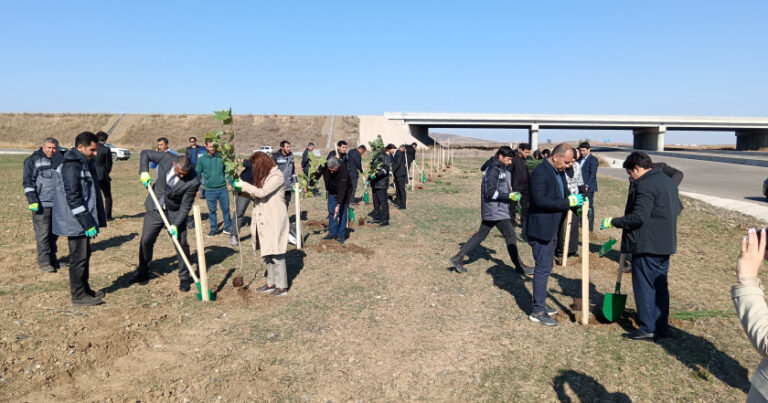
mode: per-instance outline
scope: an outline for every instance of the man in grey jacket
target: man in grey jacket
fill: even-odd
[[[516,243],[516,237],[509,213],[509,200],[519,200],[520,194],[511,191],[511,176],[507,168],[512,162],[514,150],[507,146],[503,146],[496,152],[496,159],[491,160],[483,174],[481,189],[481,223],[480,228],[461,248],[457,254],[449,259],[450,263],[458,273],[466,273],[466,269],[463,265],[463,258],[486,238],[493,227],[498,228],[504,237],[507,245],[507,249],[512,262],[518,272],[528,275],[533,274],[533,268],[521,263]]]
[[[291,145],[288,140],[281,141],[279,150],[272,154],[272,159],[277,165],[279,170],[283,173],[285,180],[285,185],[284,189],[285,193],[285,201],[287,206],[290,202],[292,194],[292,185],[296,182],[294,158],[293,154],[291,152]]]
[[[52,214],[53,219],[52,230],[54,234],[68,237],[69,254],[69,273],[71,300],[74,306],[89,305],[100,305],[105,292],[92,290],[89,284],[89,263],[91,252],[90,241],[97,236],[100,227],[106,227],[106,218],[96,172],[92,160],[98,149],[98,137],[90,132],[82,132],[75,138],[75,147],[67,152],[62,163],[57,169],[57,182]]]
[[[622,228],[621,253],[630,253],[632,257],[632,281],[637,310],[639,329],[622,335],[633,340],[659,340],[669,336],[669,295],[667,279],[670,255],[676,253],[676,222],[679,211],[678,190],[674,182],[660,170],[652,170],[652,162],[649,156],[642,152],[635,151],[628,156],[623,165],[633,183],[629,190],[624,216],[616,218],[608,217],[602,221],[601,228]]]
[[[32,213],[33,225],[36,239],[39,270],[44,273],[54,273],[59,267],[59,263],[56,257],[58,237],[52,231],[52,209],[56,189],[55,170],[61,163],[64,157],[58,152],[58,141],[54,138],[46,138],[40,148],[24,160],[23,167],[23,186],[29,209]]]

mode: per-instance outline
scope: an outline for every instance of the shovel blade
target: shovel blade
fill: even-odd
[[[196,297],[199,301],[203,301],[202,296],[201,286],[199,282],[194,284],[196,285],[198,292],[196,293]],[[212,293],[210,289],[208,289],[207,292],[209,301],[215,301],[216,299],[215,294]]]
[[[606,319],[612,322],[616,321],[623,314],[626,302],[627,294],[621,294],[607,293],[604,298],[603,305],[603,313]]]

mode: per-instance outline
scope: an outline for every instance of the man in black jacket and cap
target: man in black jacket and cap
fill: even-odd
[[[110,174],[112,167],[112,157],[110,148],[104,144],[108,138],[108,134],[102,131],[100,131],[96,134],[99,140],[97,154],[94,158],[94,160],[100,188],[103,195],[105,212],[107,220],[109,221],[113,220],[112,213],[112,205],[111,182]]]
[[[628,253],[632,255],[633,290],[636,302],[639,329],[622,335],[633,340],[659,340],[669,336],[669,295],[667,277],[670,255],[676,253],[676,222],[679,211],[678,189],[675,183],[661,169],[653,169],[651,158],[645,153],[636,151],[630,154],[623,164],[632,182],[627,199],[624,216],[616,218],[608,217],[602,220],[601,229],[610,228],[622,228],[621,253]]]
[[[389,209],[387,196],[387,192],[389,185],[389,175],[391,171],[393,160],[392,156],[397,148],[394,144],[388,144],[385,149],[381,154],[381,162],[376,172],[370,174],[369,178],[373,192],[373,219],[367,222],[371,224],[378,224],[381,226],[385,226],[389,225]]]
[[[161,208],[165,213],[170,225],[170,235],[178,240],[186,256],[190,255],[187,240],[187,218],[193,204],[200,185],[199,177],[193,169],[189,158],[185,155],[175,155],[170,153],[151,150],[143,150],[140,155],[140,180],[145,187],[152,186]],[[157,206],[149,194],[145,202],[146,212],[144,218],[139,254],[139,263],[133,282],[145,283],[150,279],[149,265],[152,260],[154,245],[159,234],[165,226]],[[190,291],[190,285],[193,281],[181,255],[177,249],[179,276],[180,281],[179,290],[185,292]],[[150,162],[155,162],[158,167],[157,183],[153,184],[148,171]]]

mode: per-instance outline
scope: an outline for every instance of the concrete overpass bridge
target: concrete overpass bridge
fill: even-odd
[[[381,134],[385,142],[411,142],[415,140],[428,145],[433,143],[428,134],[430,128],[489,128],[528,129],[529,141],[533,149],[537,149],[539,130],[543,129],[598,130],[629,130],[633,132],[635,149],[663,151],[666,131],[712,131],[735,132],[738,150],[754,150],[768,146],[768,118],[748,117],[711,117],[665,116],[601,115],[501,114],[410,113],[386,113],[382,116],[360,116],[360,140],[367,142]]]

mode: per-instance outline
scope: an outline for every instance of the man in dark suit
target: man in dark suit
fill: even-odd
[[[583,202],[583,195],[569,195],[567,184],[564,174],[565,167],[574,161],[574,155],[572,147],[564,142],[556,146],[549,157],[533,170],[529,179],[529,185],[531,200],[529,211],[524,230],[526,234],[534,256],[535,262],[533,285],[533,310],[529,317],[530,320],[549,326],[554,326],[558,324],[552,317],[557,311],[546,303],[548,279],[552,269],[558,230],[565,214],[570,207],[580,206]]]
[[[624,334],[623,336],[635,340],[661,339],[669,336],[669,295],[667,277],[670,255],[676,253],[676,222],[679,211],[678,189],[673,180],[660,169],[653,169],[652,162],[647,154],[635,151],[626,158],[623,165],[629,176],[631,183],[625,208],[625,216],[616,218],[608,217],[602,221],[601,228],[622,228],[621,252],[632,254],[632,281],[637,310],[637,316],[640,327],[635,331]]]
[[[100,130],[97,134],[99,140],[97,153],[94,159],[95,166],[100,188],[103,195],[105,212],[108,221],[113,220],[112,213],[112,206],[111,183],[110,173],[112,168],[112,160],[111,151],[109,147],[105,145],[108,137],[108,134]]]
[[[367,149],[366,146],[361,144],[357,148],[350,150],[347,154],[349,164],[348,169],[352,188],[350,198],[351,204],[359,204],[355,198],[356,190],[358,183],[360,173],[363,173],[362,160],[362,156],[366,153]]]
[[[582,174],[586,190],[586,196],[590,201],[588,214],[589,226],[589,231],[593,233],[594,215],[594,195],[598,190],[598,188],[596,176],[599,164],[597,158],[590,153],[590,144],[587,142],[583,142],[579,145],[579,149],[581,156],[579,162],[581,166]]]
[[[518,205],[520,209],[520,226],[523,228],[528,211],[529,199],[530,199],[528,182],[529,180],[529,172],[526,162],[531,152],[531,146],[527,143],[521,143],[513,160],[511,165],[512,181],[512,189],[521,195],[520,200],[516,202],[514,201],[510,202],[510,211],[511,223],[515,223]]]
[[[199,178],[186,155],[177,156],[170,153],[151,150],[142,150],[140,157],[140,180],[145,187],[151,185],[151,178],[148,171],[150,162],[155,162],[158,167],[157,182],[152,185],[156,196],[171,225],[170,232],[171,236],[178,239],[184,253],[189,257],[189,248],[186,237],[186,228],[187,218],[195,199],[196,194],[200,186]],[[164,223],[155,203],[149,195],[145,201],[146,214],[144,218],[139,255],[139,264],[133,282],[145,282],[150,279],[149,266],[152,259],[154,245],[158,235],[164,227]],[[179,289],[184,292],[189,291],[192,280],[180,253],[177,249],[180,284]]]
[[[406,152],[409,172],[410,172],[412,168],[412,164],[416,157],[416,149],[418,145],[415,141],[409,145],[406,145]]]
[[[406,209],[407,194],[406,193],[406,184],[408,180],[407,160],[407,154],[405,146],[401,144],[394,156],[392,168],[396,193],[395,203],[400,210]]]

